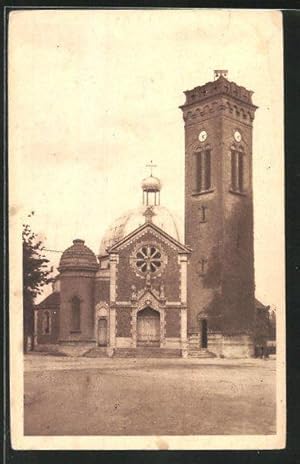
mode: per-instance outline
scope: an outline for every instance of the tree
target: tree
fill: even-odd
[[[276,307],[273,305],[272,305],[269,310],[270,329],[270,339],[272,340],[276,340]]]
[[[27,351],[27,341],[28,337],[31,337],[33,343],[34,321],[34,303],[37,296],[42,294],[43,287],[53,281],[53,277],[51,275],[53,268],[49,267],[49,261],[44,254],[44,246],[42,245],[42,241],[38,240],[37,234],[32,231],[29,224],[23,224],[22,238],[23,244],[23,315],[24,337],[24,351]],[[33,216],[35,212],[31,212],[28,216],[29,217]]]

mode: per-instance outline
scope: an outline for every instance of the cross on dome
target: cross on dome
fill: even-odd
[[[147,164],[146,167],[149,168],[150,168],[150,175],[152,178],[152,174],[153,168],[157,167],[157,165],[154,165],[152,160],[151,159],[150,164]]]
[[[161,184],[160,179],[154,176],[153,176],[152,172],[153,168],[158,166],[153,164],[153,163],[152,159],[150,163],[145,166],[151,169],[150,177],[149,175],[147,178],[143,179],[141,184],[143,192],[143,204],[147,206],[154,205],[154,206],[159,205],[160,201],[160,196]]]

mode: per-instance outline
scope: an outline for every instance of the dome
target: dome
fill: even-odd
[[[146,177],[148,178],[143,179],[141,184],[143,191],[150,192],[157,192],[161,190],[161,182],[158,178],[151,175],[152,176]]]
[[[66,249],[63,253],[60,260],[59,269],[60,271],[77,269],[82,270],[86,270],[93,271],[98,269],[98,265],[96,257],[92,250],[91,250],[84,244],[84,240],[75,239],[72,246]]]
[[[101,242],[99,253],[99,256],[103,256],[107,254],[107,249],[145,223],[145,217],[144,213],[148,208],[147,204],[136,209],[131,210],[117,219],[105,233]],[[153,223],[181,243],[181,231],[180,222],[176,216],[165,207],[159,205],[151,206],[154,216],[151,218]]]

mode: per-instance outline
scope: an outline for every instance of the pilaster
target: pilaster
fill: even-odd
[[[116,254],[111,254],[110,257],[110,301],[111,303],[115,303],[116,299],[116,295],[117,285],[116,281],[117,279],[117,266],[119,258],[120,257]]]
[[[116,309],[114,308],[110,308],[109,330],[110,344],[109,342],[110,348],[110,349],[114,350],[116,345]]]
[[[181,311],[181,341],[182,357],[187,357],[188,353],[187,333],[187,310],[186,308],[182,308]]]
[[[179,255],[178,260],[180,267],[180,296],[181,304],[186,305],[187,301],[187,255],[183,254]]]

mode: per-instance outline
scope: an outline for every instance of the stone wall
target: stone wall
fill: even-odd
[[[116,336],[119,337],[131,337],[131,322],[132,318],[131,313],[132,312],[131,308],[118,308],[116,311]]]
[[[169,308],[165,310],[165,325],[166,337],[169,338],[173,338],[180,337],[181,329],[181,310],[176,308]]]
[[[110,283],[109,279],[105,279],[101,280],[96,278],[95,283],[95,294],[94,298],[96,303],[100,301],[104,301],[109,302],[110,294],[109,296],[110,288]]]

